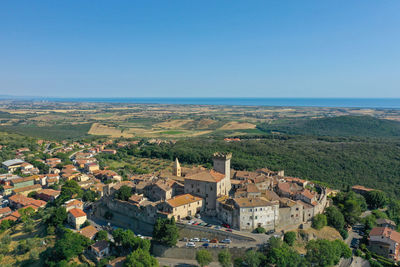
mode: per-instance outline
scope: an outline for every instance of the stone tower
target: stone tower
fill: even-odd
[[[181,167],[179,162],[177,158],[176,159],[174,163],[173,170],[173,175],[180,177],[181,177]]]
[[[226,189],[221,191],[224,195],[228,195],[230,190],[231,190],[230,173],[230,162],[232,157],[232,153],[225,153],[215,152],[213,156],[213,167],[214,171],[224,174],[225,176],[223,183],[224,188]]]

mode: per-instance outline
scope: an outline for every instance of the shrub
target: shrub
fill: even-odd
[[[312,227],[318,230],[322,229],[323,227],[327,225],[327,219],[326,215],[322,214],[318,214],[313,218],[312,223]]]
[[[254,231],[256,233],[265,233],[266,232],[265,228],[261,227],[257,227]]]

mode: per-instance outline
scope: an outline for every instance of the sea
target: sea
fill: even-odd
[[[218,105],[241,106],[266,106],[289,107],[330,107],[363,108],[400,109],[400,98],[59,98],[31,97],[23,98],[19,97],[17,100],[27,100],[57,102],[84,102],[119,103],[155,104],[176,104],[199,105]]]

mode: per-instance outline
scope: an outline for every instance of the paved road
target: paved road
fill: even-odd
[[[179,267],[198,267],[197,261],[193,260],[171,259],[173,258],[157,258],[158,261],[160,266]],[[217,262],[212,262],[212,263],[207,266],[209,267],[220,267],[219,263]]]

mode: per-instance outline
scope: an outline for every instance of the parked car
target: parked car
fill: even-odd
[[[221,228],[221,226],[217,226],[213,229],[220,230]]]
[[[187,242],[188,240],[187,236],[186,238],[185,236],[184,239],[183,237],[181,241]]]
[[[214,238],[214,239],[211,240],[210,243],[218,243],[218,240]]]
[[[276,231],[272,230],[270,230],[265,233],[268,235],[270,235],[274,233]]]
[[[206,248],[209,247],[209,243],[204,243],[202,246]]]
[[[199,225],[200,223],[199,222],[195,222],[195,223],[192,224],[194,225]]]
[[[230,225],[229,224],[223,223],[222,226],[226,228],[230,228]]]
[[[200,239],[198,238],[192,238],[188,241],[193,242],[200,242]]]
[[[139,234],[136,236],[142,239],[143,239],[145,238],[141,235]]]
[[[206,227],[212,227],[212,224],[207,224]]]
[[[201,238],[201,242],[210,242],[210,240],[206,238]]]
[[[195,217],[199,219],[201,218],[200,214],[196,214]]]
[[[225,231],[232,232],[232,229],[228,229],[230,228],[226,229]]]
[[[186,216],[187,221],[188,220],[192,220],[192,216]]]
[[[229,244],[231,243],[231,240],[229,239],[225,239],[221,241],[220,242],[220,243],[224,243]]]
[[[195,243],[191,242],[187,242],[186,245],[186,247],[196,247]]]

